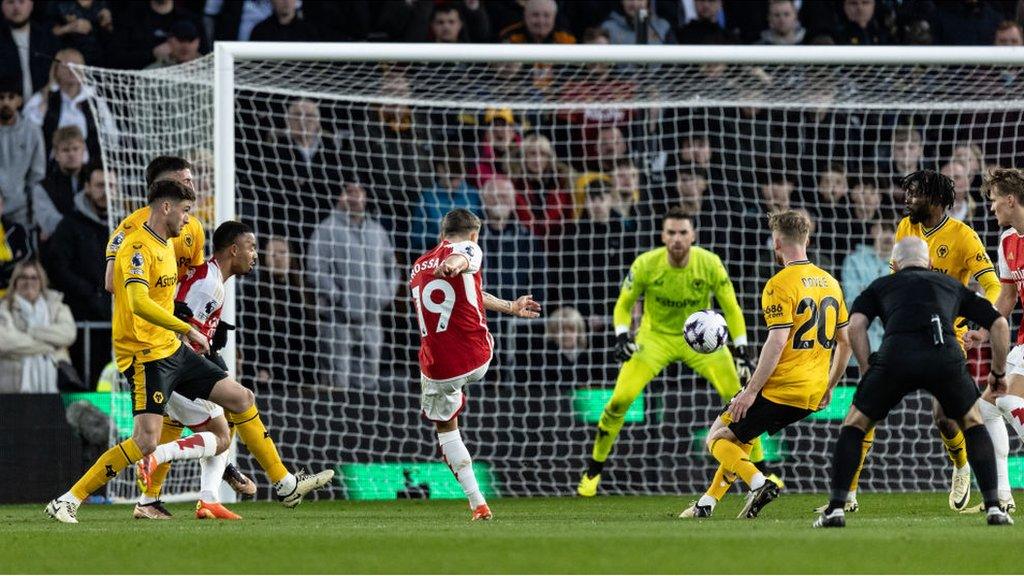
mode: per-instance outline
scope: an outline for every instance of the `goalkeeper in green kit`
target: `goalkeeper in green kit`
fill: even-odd
[[[747,342],[745,321],[727,272],[719,257],[708,250],[692,246],[695,235],[693,221],[681,209],[675,208],[666,213],[662,226],[662,247],[640,254],[632,264],[615,306],[613,319],[616,333],[615,353],[618,360],[623,361],[612,396],[606,405],[600,418],[590,463],[577,488],[578,495],[590,497],[596,494],[604,465],[623,423],[627,409],[652,379],[672,362],[682,361],[714,386],[725,404],[741,389],[740,376],[746,381],[755,368],[754,352]],[[692,313],[709,307],[712,294],[726,320],[735,355],[726,347],[710,354],[697,353],[686,343],[683,333],[685,321]],[[642,318],[635,342],[630,335],[633,305],[642,296],[644,301]],[[755,439],[750,458],[755,464],[763,459],[760,440]]]

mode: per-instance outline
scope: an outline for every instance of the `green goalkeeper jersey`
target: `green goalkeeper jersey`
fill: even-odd
[[[690,249],[688,263],[683,268],[669,265],[667,248],[661,247],[642,254],[634,261],[622,285],[621,291],[615,306],[613,320],[617,334],[629,330],[632,318],[632,309],[637,299],[644,297],[643,312],[640,330],[674,336],[682,336],[685,321],[693,312],[711,307],[711,297],[714,297],[726,320],[731,339],[746,338],[745,322],[733,286],[719,257],[707,250],[694,246]]]

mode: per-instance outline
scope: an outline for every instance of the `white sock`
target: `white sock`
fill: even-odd
[[[457,479],[469,501],[470,507],[473,509],[486,502],[479,489],[472,467],[472,463],[469,452],[462,440],[459,430],[455,430],[450,432],[438,433],[438,439],[445,461]]]
[[[1019,437],[1024,441],[1024,399],[1013,395],[1004,395],[996,399],[996,405],[1003,417],[1013,428]]]
[[[750,490],[754,490],[758,489],[764,485],[766,481],[765,477],[762,473],[758,472],[752,477],[750,485]]]
[[[856,501],[856,497],[857,493],[856,491],[849,491],[847,494],[846,501],[848,502],[852,502]]]
[[[282,480],[274,484],[274,488],[278,496],[284,497],[291,494],[295,491],[297,484],[297,479],[292,473],[288,473]]]
[[[1008,475],[1009,439],[1006,424],[998,407],[992,403],[982,400],[980,404],[980,410],[983,418],[983,422],[991,438],[994,450],[997,475],[998,498],[1003,501],[1011,500],[1012,496]]]
[[[192,435],[192,436],[157,446],[154,455],[158,464],[179,460],[196,459],[215,455],[217,447],[217,436],[210,432],[200,432]]]
[[[219,454],[200,459],[201,472],[200,499],[206,502],[219,502],[218,491],[223,478],[224,471],[227,465],[227,450]]]
[[[710,506],[713,510],[718,501],[713,497],[707,494],[703,494],[697,502],[697,506]]]
[[[150,504],[159,500],[159,498],[155,497],[151,497],[143,493],[139,500],[137,504],[144,505]]]
[[[63,495],[56,500],[69,502],[73,504],[76,508],[81,505],[81,500],[75,496],[69,491]]]

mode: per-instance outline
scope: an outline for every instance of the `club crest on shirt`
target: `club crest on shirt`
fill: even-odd
[[[187,247],[192,247],[193,244],[193,240],[191,235],[186,234],[184,237],[184,242]]]
[[[694,278],[692,281],[692,288],[695,290],[700,290],[703,288],[704,284],[704,280],[700,278]]]
[[[948,256],[949,249],[947,245],[944,244],[939,246],[936,253],[939,258],[944,258]]]
[[[131,259],[130,263],[133,268],[142,268],[144,265],[144,259],[140,251],[136,251],[133,255]]]
[[[115,235],[111,241],[109,247],[109,251],[116,252],[122,244],[126,234],[122,231]]]
[[[217,300],[211,300],[206,304],[205,309],[207,316],[211,315],[215,311],[217,307]]]

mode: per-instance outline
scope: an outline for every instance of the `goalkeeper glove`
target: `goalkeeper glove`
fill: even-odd
[[[614,350],[616,359],[622,362],[628,361],[638,349],[638,347],[629,335],[628,333],[622,333],[616,336],[616,342]]]
[[[218,351],[226,346],[227,340],[228,332],[236,327],[225,321],[221,320],[218,325],[211,341],[210,350],[211,354]]]
[[[174,316],[185,322],[189,322],[194,318],[194,314],[190,307],[184,301],[174,301]]]
[[[745,386],[756,368],[756,360],[754,357],[753,347],[746,345],[734,346],[732,351],[736,369],[741,385]]]

